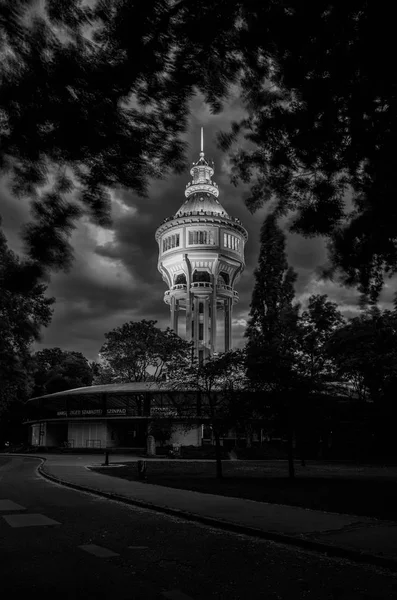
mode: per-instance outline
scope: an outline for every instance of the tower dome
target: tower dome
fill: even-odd
[[[214,163],[206,160],[203,148],[203,132],[201,128],[201,150],[198,161],[193,163],[190,172],[192,178],[185,188],[185,201],[173,217],[166,218],[156,231],[156,240],[159,245],[158,268],[169,289],[165,292],[164,301],[170,306],[171,316],[171,328],[178,333],[179,318],[181,311],[185,311],[186,317],[185,338],[193,343],[193,354],[201,362],[218,350],[217,341],[217,318],[219,310],[224,312],[224,350],[228,351],[232,346],[232,307],[238,300],[238,294],[234,287],[245,267],[244,248],[249,235],[238,219],[230,216],[218,200],[219,192],[218,186],[212,179],[214,172]]]
[[[187,198],[187,199],[177,212],[174,218],[200,213],[212,215],[220,215],[229,218],[228,214],[217,199],[211,193],[205,192],[195,192]]]

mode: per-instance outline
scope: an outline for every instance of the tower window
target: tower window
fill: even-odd
[[[180,234],[175,234],[169,236],[163,240],[163,252],[167,251],[172,248],[177,247],[179,247],[180,243]]]
[[[205,311],[203,310],[204,308],[203,302],[200,302],[199,305],[199,313],[201,314]]]
[[[174,281],[174,285],[181,284],[186,284],[186,275],[184,274],[179,274],[175,277]]]
[[[227,248],[231,249],[238,252],[240,251],[240,240],[238,237],[228,234],[224,233],[223,241],[224,243],[224,247]]]
[[[199,323],[199,339],[200,341],[203,340],[203,323]]]
[[[211,281],[210,274],[206,271],[201,271],[195,270],[193,273],[193,282],[206,282],[210,283]]]
[[[189,245],[194,245],[198,244],[207,245],[215,245],[215,238],[213,230],[205,231],[207,230],[201,230],[197,231],[188,231],[188,241]]]

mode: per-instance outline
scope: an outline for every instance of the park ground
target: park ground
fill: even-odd
[[[310,462],[304,467],[296,463],[296,478],[288,479],[288,461],[226,461],[222,462],[224,478],[220,480],[215,478],[215,461],[159,461],[147,461],[147,483],[211,494],[249,499],[255,501],[289,505],[325,511],[365,516],[397,521],[397,466],[379,466],[344,464],[329,464]],[[96,467],[94,470],[107,475],[133,481],[138,479],[137,462],[122,466]]]

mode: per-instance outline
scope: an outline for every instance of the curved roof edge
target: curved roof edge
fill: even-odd
[[[30,402],[37,400],[57,398],[69,396],[85,395],[107,393],[117,394],[132,393],[142,393],[150,391],[152,392],[169,391],[177,391],[166,382],[146,382],[137,382],[121,383],[97,385],[71,389],[63,391],[32,398],[27,401]]]

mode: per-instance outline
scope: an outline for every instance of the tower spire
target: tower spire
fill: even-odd
[[[201,152],[205,151],[203,149],[203,127],[201,127]]]

